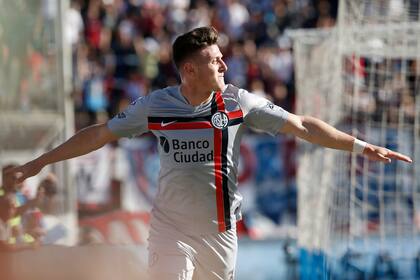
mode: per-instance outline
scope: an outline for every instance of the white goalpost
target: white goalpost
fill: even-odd
[[[418,1],[400,0],[342,0],[339,6],[339,14],[336,27],[328,30],[298,30],[293,32],[297,93],[297,113],[314,115],[366,141],[410,155],[414,161],[413,165],[395,161],[387,165],[371,162],[362,157],[332,150],[315,147],[302,142],[298,173],[298,225],[299,229],[298,242],[301,249],[302,277],[316,274],[316,279],[347,279],[377,277],[380,262],[393,266],[386,273],[397,275],[398,279],[412,279],[420,276],[420,271],[416,271],[415,259],[420,250],[419,239],[420,157],[420,25]]]
[[[74,127],[73,102],[70,95],[71,85],[71,52],[70,45],[65,39],[64,21],[69,4],[69,0],[51,1],[12,1],[0,0],[0,129],[0,168],[12,164],[23,164],[67,139],[73,134]],[[72,185],[72,176],[69,162],[63,162],[46,167],[39,175],[29,179],[25,183],[32,189],[36,188],[38,182],[49,170],[57,174],[58,184],[57,205],[53,212],[68,230],[63,240],[64,245],[73,245],[76,241],[77,219],[75,189]]]

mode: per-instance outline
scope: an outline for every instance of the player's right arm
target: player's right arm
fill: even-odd
[[[50,151],[43,154],[37,158],[23,165],[6,171],[5,180],[13,184],[17,184],[22,182],[27,178],[38,174],[46,165],[83,155],[98,149],[108,143],[117,140],[119,137],[112,132],[105,123],[90,126],[81,130],[78,132],[65,142]]]

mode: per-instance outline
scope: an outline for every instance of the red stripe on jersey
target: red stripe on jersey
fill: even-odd
[[[242,110],[236,110],[238,111],[228,112],[227,114],[229,118],[230,119],[234,119],[243,117],[243,113]]]
[[[215,100],[217,104],[218,111],[226,112],[225,111],[225,105],[222,97],[221,92],[216,92],[216,100]]]
[[[225,230],[224,212],[223,193],[223,189],[222,182],[223,184],[222,169],[221,147],[222,143],[222,130],[214,128],[214,162],[215,176],[216,196],[217,212],[218,226],[219,232],[224,232]]]
[[[229,209],[224,209],[224,202],[223,183],[222,160],[222,130],[214,128],[214,151],[215,159],[214,157],[215,171],[215,175],[216,197],[217,210],[218,224],[219,232],[223,232],[227,230],[226,229],[225,215],[224,211],[229,211]],[[215,100],[216,102],[218,111],[224,112],[225,108],[221,92],[216,92],[216,96]]]
[[[172,130],[193,129],[200,129],[213,128],[213,127],[210,122],[175,122],[162,126],[162,124],[160,123],[149,123],[147,127],[151,130]]]

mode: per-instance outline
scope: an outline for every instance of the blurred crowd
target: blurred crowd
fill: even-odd
[[[57,224],[53,221],[54,211],[57,202],[56,198],[58,181],[56,177],[53,173],[46,174],[35,187],[6,181],[4,176],[7,171],[17,165],[9,164],[2,167],[2,184],[0,188],[0,251],[16,251],[29,248],[35,248],[43,244],[49,244],[56,243],[59,234],[56,230],[60,231],[59,228],[52,230]],[[61,231],[66,231],[62,227]]]
[[[349,112],[353,111],[353,115],[358,123],[363,123],[367,120],[380,123],[383,119],[390,128],[397,127],[399,123],[404,123],[413,124],[416,115],[415,108],[415,96],[418,91],[418,82],[420,75],[419,61],[414,59],[391,59],[359,57],[358,58],[354,57],[347,57],[344,61],[344,92],[347,97],[345,105],[351,107]],[[355,95],[355,87],[358,91]]]
[[[158,1],[142,0],[72,0],[70,8],[66,16],[66,38],[72,43],[74,96],[76,115],[76,127],[80,128],[84,126],[113,116],[131,101],[156,89],[176,84],[179,80],[171,59],[171,45],[176,36],[198,26],[214,26],[220,33],[219,44],[229,69],[225,76],[226,81],[268,98],[288,110],[293,111],[295,94],[294,90],[293,64],[291,40],[285,34],[286,28],[332,27],[335,22],[338,1],[316,0],[265,0],[261,1],[241,0],[162,0]]]
[[[376,253],[359,252],[359,251],[348,248],[338,261],[338,266],[331,265],[329,273],[330,278],[338,278],[347,280],[360,279],[420,279],[420,250],[412,259],[406,258],[396,257],[394,252],[384,249]]]

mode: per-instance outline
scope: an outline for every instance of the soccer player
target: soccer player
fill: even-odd
[[[263,98],[224,82],[224,74],[228,68],[217,45],[218,33],[213,27],[200,27],[179,36],[173,44],[173,59],[181,78],[181,85],[157,90],[135,101],[122,112],[106,123],[87,127],[56,148],[25,164],[12,170],[8,175],[19,182],[38,173],[45,165],[86,154],[121,137],[129,137],[150,131],[158,138],[161,168],[159,176],[159,187],[151,215],[151,226],[149,240],[149,268],[152,279],[234,279],[237,251],[236,223],[241,217],[241,197],[237,189],[237,177],[240,140],[247,126],[275,135],[279,133],[289,133],[308,141],[326,147],[364,154],[369,159],[387,163],[394,159],[411,162],[410,158],[399,153],[361,141],[313,117],[295,115],[286,111]]]

